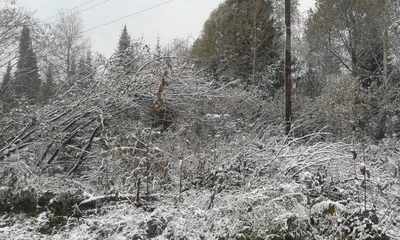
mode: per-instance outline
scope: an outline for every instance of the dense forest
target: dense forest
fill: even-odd
[[[81,12],[74,10],[61,10],[51,21],[39,20],[34,14],[18,6],[18,1],[0,0],[0,176],[0,239],[234,239],[238,240],[367,239],[400,239],[400,68],[400,2],[392,0],[317,0],[314,8],[305,13],[300,13],[298,0],[291,1],[291,104],[290,131],[285,133],[285,39],[285,3],[280,0],[224,0],[209,16],[196,40],[177,38],[163,47],[159,36],[154,47],[140,37],[130,35],[129,25],[120,24],[121,32],[112,57],[105,57],[97,52],[86,37]]]

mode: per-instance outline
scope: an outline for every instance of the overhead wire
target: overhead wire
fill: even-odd
[[[91,28],[87,29],[81,32],[83,33],[99,28],[105,26],[119,21],[125,19],[139,14],[153,9],[157,8],[161,6],[175,1],[176,0],[170,0],[153,6],[139,11],[128,15],[114,20],[108,22]]]
[[[65,10],[61,12],[43,20],[38,21],[40,22],[45,22],[69,11],[71,11],[88,4],[92,2],[96,1],[98,0],[91,0],[84,3],[74,7],[70,9]],[[0,59],[0,63],[2,62],[18,50],[18,47],[17,47],[11,51],[5,56]],[[95,5],[89,8],[85,9],[81,11],[79,11],[79,13],[90,9],[102,4],[105,2],[109,1],[111,0],[108,0],[101,3]],[[0,68],[5,66],[5,64],[1,65],[0,64]],[[10,61],[15,59],[15,57],[8,60]],[[11,44],[10,45],[11,47]]]
[[[171,0],[164,2],[150,7],[139,11],[128,15],[114,20],[97,26],[91,28],[83,31],[80,33],[83,33],[99,28],[113,23],[138,14],[154,9],[166,4],[167,4],[172,2],[176,0]],[[79,13],[83,12],[98,6],[107,2],[112,1],[110,0],[106,0],[104,1],[99,3],[88,8],[81,10]],[[37,51],[34,51],[34,53],[37,53],[42,51],[46,48],[42,48]],[[94,0],[87,2],[85,5],[90,2],[95,1]],[[84,5],[85,4],[81,4],[80,6]],[[12,60],[15,59],[14,57]],[[13,67],[15,65],[14,63]]]
[[[176,1],[174,0],[171,0],[164,2],[147,8],[128,15],[111,21],[85,30],[80,33],[83,33],[102,27],[119,21],[133,16],[137,15],[141,13],[146,12],[159,7],[170,3]],[[106,0],[97,4],[82,10],[77,13],[80,13],[86,11],[105,3],[110,1],[112,0]],[[45,52],[43,51],[47,48],[45,47],[43,47],[38,50],[37,50],[32,53],[36,54],[40,52]],[[89,3],[94,1],[96,0],[92,0],[71,9],[69,10],[71,10],[75,9],[81,6],[89,4]],[[14,66],[21,60],[18,60],[15,64],[11,65]],[[58,14],[52,17],[52,18],[57,16],[61,14]],[[12,60],[16,58],[15,56],[14,58],[10,60]]]
[[[108,2],[112,0],[106,0],[102,2],[101,2],[90,7],[84,9],[77,12],[76,14],[81,13],[85,11],[89,10],[96,7]]]
[[[71,11],[80,7],[88,4],[97,0],[92,0],[87,2],[70,9],[62,12],[62,13],[57,14],[52,17],[51,18],[53,18],[61,15],[62,14],[68,12],[66,11]],[[76,14],[81,13],[88,10],[92,9],[105,3],[110,1],[112,0],[106,0],[104,1],[103,1],[94,5],[84,9],[77,12],[76,13]],[[47,47],[43,47],[36,51],[34,51],[35,54],[45,50],[46,48]],[[2,58],[0,62],[4,60],[6,58],[12,54],[12,53],[7,56]],[[17,56],[16,56],[12,58],[8,60],[11,61],[17,58]],[[3,63],[5,64],[0,65],[0,68],[5,66],[8,63]],[[17,47],[16,49],[12,50],[12,52],[14,52],[19,48]],[[14,66],[19,62],[17,61],[18,62],[12,65],[13,66]],[[49,18],[42,21],[47,21]]]
[[[61,14],[63,14],[69,11],[72,11],[78,8],[86,5],[92,2],[96,1],[98,0],[91,0],[89,1],[84,3],[70,9],[65,10],[61,12],[50,17],[43,20],[41,21],[44,22],[45,22],[58,16]]]

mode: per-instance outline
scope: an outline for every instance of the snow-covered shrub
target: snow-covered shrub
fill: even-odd
[[[398,133],[400,129],[400,123],[399,119],[400,109],[400,102],[398,96],[399,89],[397,85],[391,85],[386,87],[377,87],[366,89],[364,89],[364,96],[362,100],[364,107],[364,113],[362,121],[365,126],[363,130],[365,134],[371,137],[375,140],[381,140],[386,137],[394,138],[398,138]]]
[[[325,114],[318,104],[317,105],[316,100],[301,94],[295,94],[293,104],[293,115],[292,134],[296,137],[300,137],[315,133],[320,131],[324,132],[333,130],[328,127],[330,123],[325,116]],[[323,140],[328,138],[329,136],[321,134],[316,140]]]
[[[355,79],[350,76],[332,76],[327,78],[323,89],[321,95],[317,98],[316,103],[320,111],[322,111],[324,117],[334,132],[346,136],[351,133],[353,126],[356,126],[363,115],[362,108],[360,105],[361,95],[360,87],[356,79]]]
[[[362,211],[360,208],[352,208],[351,205],[345,206],[337,202],[329,201],[323,201],[314,205],[311,209],[311,217],[310,222],[313,229],[317,232],[319,236],[324,236],[337,239],[365,239],[363,240],[372,239],[383,240],[390,239],[385,234],[379,225],[379,220],[375,210]]]

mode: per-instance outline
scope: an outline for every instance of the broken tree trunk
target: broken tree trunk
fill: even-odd
[[[96,133],[100,128],[100,126],[97,126],[94,131],[93,131],[91,136],[83,152],[82,152],[80,157],[78,161],[74,166],[68,173],[67,176],[70,176],[80,165],[84,160],[87,154],[86,154],[89,149],[91,145],[93,140]]]

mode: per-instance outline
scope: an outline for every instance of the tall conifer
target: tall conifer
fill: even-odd
[[[32,46],[32,42],[30,34],[30,29],[26,26],[24,26],[21,35],[19,39],[19,56],[16,73],[15,75],[14,88],[16,92],[19,96],[24,96],[33,103],[40,99],[41,91],[41,81],[40,76],[38,70],[38,62]]]

